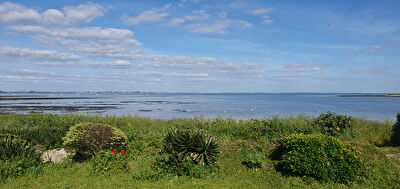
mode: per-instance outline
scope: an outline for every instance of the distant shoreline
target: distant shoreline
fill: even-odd
[[[393,94],[377,95],[340,95],[340,97],[400,97],[400,95],[398,92],[397,94]]]

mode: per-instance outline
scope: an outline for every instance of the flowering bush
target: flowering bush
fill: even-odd
[[[117,150],[112,150],[111,153],[109,152],[102,153],[92,157],[91,162],[92,166],[91,168],[91,172],[95,174],[107,174],[111,175],[112,174],[124,172],[128,172],[130,170],[129,163],[129,156],[128,156],[126,151],[122,151],[119,154]]]
[[[320,116],[315,120],[314,125],[315,125],[320,128],[323,134],[326,134],[332,136],[337,136],[344,132],[347,129],[351,129],[355,124],[355,120],[351,116],[339,115],[336,114],[332,112],[329,111],[325,114],[320,114]]]

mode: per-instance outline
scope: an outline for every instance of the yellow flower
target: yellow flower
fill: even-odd
[[[258,171],[257,167],[256,169],[255,169],[257,173]]]
[[[337,127],[336,130],[339,131],[342,129],[339,127]]]

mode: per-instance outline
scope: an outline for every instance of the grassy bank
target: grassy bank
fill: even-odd
[[[36,144],[42,145],[44,149],[62,148],[62,139],[70,127],[80,123],[91,122],[107,124],[121,129],[128,137],[133,150],[127,151],[130,155],[130,171],[126,173],[118,173],[110,175],[95,175],[90,173],[90,162],[76,163],[66,162],[58,164],[45,165],[42,171],[34,173],[29,173],[21,177],[10,179],[4,183],[0,183],[1,188],[122,188],[126,187],[133,188],[143,187],[162,188],[267,188],[400,188],[400,159],[388,159],[385,155],[400,153],[400,148],[388,145],[392,132],[394,121],[386,121],[382,122],[359,119],[355,119],[355,126],[337,137],[346,143],[354,145],[361,153],[361,158],[366,164],[367,174],[365,178],[349,185],[330,183],[321,183],[315,180],[283,175],[275,169],[276,161],[271,158],[271,153],[280,138],[296,133],[320,133],[321,129],[312,124],[315,118],[302,116],[285,118],[281,117],[275,117],[271,119],[237,120],[223,118],[211,120],[198,118],[192,119],[154,120],[145,118],[126,116],[122,117],[89,115],[58,115],[34,113],[26,115],[0,115],[0,133],[9,133],[17,135]],[[151,175],[151,168],[154,157],[162,147],[162,141],[170,128],[185,129],[205,129],[219,139],[220,143],[221,153],[217,160],[221,168],[221,174],[199,179],[186,177],[168,176],[157,176]],[[247,160],[246,151],[261,155],[262,163],[262,168],[248,168],[241,163]]]

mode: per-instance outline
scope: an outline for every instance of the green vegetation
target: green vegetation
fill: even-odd
[[[400,146],[400,112],[398,112],[397,115],[397,120],[393,128],[393,134],[391,140],[391,144],[393,144],[395,146]]]
[[[37,169],[41,166],[41,159],[38,153],[36,153],[33,145],[26,141],[16,136],[8,134],[0,135],[0,182],[7,180],[10,177],[15,177],[20,176],[27,172]]]
[[[280,142],[281,146],[276,150],[279,154],[280,152],[279,167],[285,174],[288,174],[303,177],[309,176],[315,178],[320,181],[327,182],[332,181],[342,183],[351,183],[363,175],[364,166],[359,157],[359,152],[349,145],[345,145],[339,140],[333,137],[320,134],[311,134],[307,135],[301,134],[294,134],[283,138]]]
[[[80,124],[70,128],[66,135],[63,139],[64,140],[63,144],[67,149],[71,149],[82,157],[89,157],[97,153],[101,153],[105,151],[110,151],[114,149],[122,149],[126,148],[127,138],[126,136],[120,129],[105,125],[93,123],[86,123]]]
[[[213,173],[218,172],[219,168],[216,164],[216,159],[220,153],[219,149],[219,145],[215,137],[203,130],[179,130],[171,129],[168,133],[163,142],[163,148],[159,155],[158,154],[156,160],[157,164],[156,167],[167,173],[183,176],[183,175],[192,177],[201,178]]]
[[[348,129],[352,129],[354,126],[354,120],[355,119],[350,116],[340,115],[338,115],[332,112],[328,111],[326,114],[322,113],[315,121],[314,123],[315,127],[319,127],[320,128],[322,133],[327,135],[334,136],[338,136],[344,132]]]
[[[40,146],[44,150],[63,147],[63,139],[71,128],[79,124],[91,122],[117,128],[126,135],[126,149],[118,149],[115,154],[109,149],[80,163],[76,163],[70,159],[62,163],[42,165],[40,168],[25,172],[0,183],[0,188],[136,188],[212,188],[347,188],[400,188],[400,158],[387,158],[387,154],[400,154],[400,148],[392,146],[390,142],[393,137],[395,121],[371,121],[363,119],[354,119],[350,127],[337,134],[337,139],[332,138],[331,142],[340,146],[351,146],[359,151],[358,157],[365,167],[364,175],[355,179],[351,176],[338,180],[344,183],[322,182],[310,176],[303,177],[287,175],[279,169],[280,159],[276,152],[281,146],[282,138],[300,134],[307,136],[320,136],[324,132],[321,126],[315,124],[318,118],[312,118],[304,116],[292,117],[275,117],[267,119],[236,120],[228,118],[206,119],[200,118],[164,120],[154,120],[146,118],[127,116],[119,117],[81,114],[59,115],[36,113],[24,115],[18,115],[6,114],[0,115],[0,134],[12,134],[35,145]],[[168,162],[169,155],[162,152],[166,144],[164,140],[169,134],[171,130],[179,132],[190,131],[190,137],[202,133],[206,136],[211,136],[218,140],[220,153],[211,160],[208,166],[193,162],[191,158],[179,164],[183,172],[166,173],[162,164]],[[6,161],[2,160],[0,167],[10,167]],[[122,150],[126,150],[126,154],[122,154]]]
[[[92,157],[89,161],[91,164],[90,170],[92,174],[100,174],[113,175],[119,173],[125,173],[129,172],[130,169],[129,164],[129,159],[130,159],[129,155],[124,154],[127,151],[122,151],[118,152],[117,150],[112,150],[114,151],[105,152]]]

